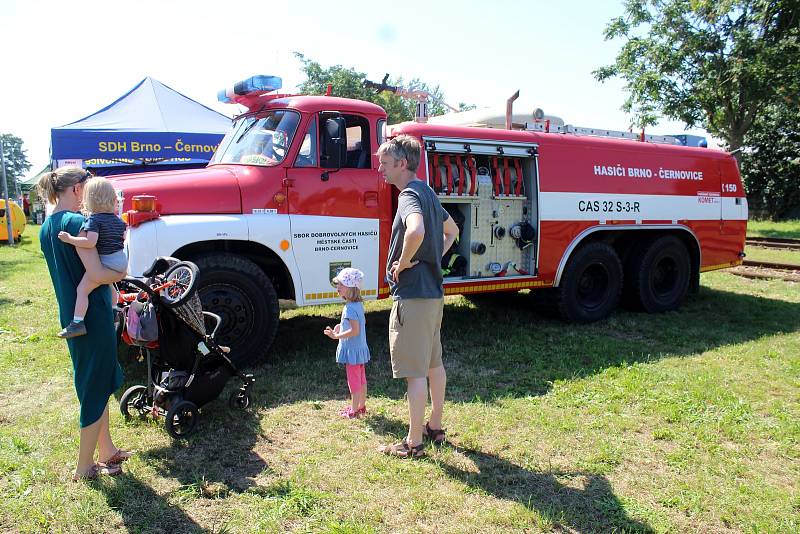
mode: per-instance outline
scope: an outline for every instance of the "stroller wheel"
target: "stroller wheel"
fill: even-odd
[[[167,431],[172,437],[177,439],[186,437],[191,433],[196,425],[199,415],[197,406],[193,402],[187,401],[180,401],[171,407],[166,415],[165,426]]]
[[[245,410],[249,407],[251,400],[249,394],[245,392],[240,391],[236,391],[229,397],[229,406],[233,409]]]
[[[147,395],[147,388],[142,385],[137,385],[129,388],[121,397],[119,402],[121,414],[128,420],[134,415],[141,417],[146,416],[150,411]]]
[[[164,276],[166,282],[174,282],[174,285],[167,287],[160,293],[161,301],[168,307],[177,307],[187,302],[195,292],[197,288],[198,268],[193,262],[182,261],[175,264],[167,270]]]

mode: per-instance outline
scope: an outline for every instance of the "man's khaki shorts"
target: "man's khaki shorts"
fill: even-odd
[[[393,302],[389,323],[389,342],[393,374],[393,378],[423,378],[428,376],[428,370],[442,366],[442,349],[440,335],[444,298],[433,299],[401,299]]]

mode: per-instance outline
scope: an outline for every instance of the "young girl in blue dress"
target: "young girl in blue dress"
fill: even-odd
[[[345,365],[347,380],[351,396],[351,405],[343,409],[339,414],[345,418],[355,418],[366,414],[366,405],[367,385],[365,373],[365,363],[370,360],[370,353],[366,340],[365,315],[360,290],[364,275],[360,270],[353,268],[345,268],[340,271],[332,281],[337,288],[339,295],[346,301],[339,324],[332,328],[328,325],[324,330],[324,334],[330,338],[339,341],[336,353],[336,362]]]

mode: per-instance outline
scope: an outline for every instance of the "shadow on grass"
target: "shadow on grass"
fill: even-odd
[[[266,462],[252,450],[259,439],[265,439],[261,432],[259,421],[254,411],[231,408],[228,403],[229,395],[241,385],[239,378],[233,375],[218,398],[201,407],[199,420],[193,432],[183,440],[173,440],[171,446],[143,451],[139,454],[163,476],[176,479],[186,488],[196,488],[204,496],[209,491],[214,494],[244,491],[254,484],[254,477],[269,469]],[[120,361],[125,372],[125,384],[114,394],[117,401],[126,388],[136,384],[146,384],[146,364],[135,359],[137,349],[132,349],[129,354],[122,353],[124,345],[120,345]],[[159,416],[158,422],[163,428],[164,418]],[[220,443],[225,443],[224,450],[220,450]]]
[[[228,409],[227,403],[216,401],[209,404],[201,414],[201,418],[194,433],[182,441],[174,441],[170,446],[145,451],[140,455],[163,476],[176,479],[182,484],[182,489],[197,497],[214,498],[223,498],[231,493],[240,493],[255,485],[255,477],[271,469],[263,458],[253,451],[257,441],[269,439],[262,435],[258,418],[252,410],[241,411]]]
[[[445,365],[448,372],[448,400],[459,402],[546,394],[555,381],[589,376],[610,367],[671,357],[693,356],[706,351],[800,329],[800,304],[702,287],[699,294],[691,296],[679,313],[647,314],[621,310],[605,321],[586,325],[565,323],[548,317],[531,306],[529,296],[523,294],[501,295],[474,305],[465,299],[451,300],[446,304],[442,332]],[[331,306],[329,313],[322,307],[323,316],[303,315],[282,319],[271,362],[255,368],[257,383],[255,402],[263,407],[282,403],[347,397],[344,373],[334,362],[335,344],[321,334],[323,327],[337,322],[339,306]],[[367,366],[370,394],[401,397],[405,388],[401,381],[391,379],[387,340],[388,310],[367,312],[367,335],[373,361]]]
[[[171,503],[164,497],[156,493],[152,488],[135,477],[127,474],[112,478],[103,477],[96,483],[104,495],[109,507],[118,511],[128,532],[137,532],[166,533],[170,532],[195,533],[204,533],[209,531],[200,526],[179,507]]]
[[[545,394],[554,381],[590,375],[621,364],[695,355],[709,350],[800,329],[800,305],[791,302],[704,288],[679,312],[651,315],[621,311],[605,321],[589,325],[571,325],[545,317],[530,306],[525,295],[506,296],[475,306],[462,299],[447,302],[442,334],[448,378],[448,401],[459,402]],[[476,465],[477,473],[449,465],[441,466],[449,476],[506,500],[517,502],[541,514],[546,520],[576,530],[607,531],[612,529],[651,532],[651,527],[630,519],[604,476],[590,473],[553,473],[532,471],[484,452],[458,447],[454,449]],[[253,449],[258,441],[270,439],[262,434],[255,413],[229,410],[226,392],[204,407],[196,432],[186,441],[142,453],[149,464],[164,476],[178,480],[187,498],[220,496],[243,491],[254,485],[254,477],[271,468]],[[321,315],[304,315],[282,319],[272,361],[254,369],[257,381],[252,391],[253,405],[266,408],[297,402],[347,398],[345,372],[334,363],[335,343],[321,334],[325,326],[336,322],[340,312],[339,305],[321,309]],[[404,381],[391,379],[387,337],[388,309],[367,313],[367,332],[373,360],[367,367],[370,394],[400,399],[405,392]],[[370,419],[377,433],[404,434],[404,424],[373,415]],[[143,383],[145,372],[143,363],[127,363],[128,383]],[[139,525],[136,512],[130,511],[131,525]],[[166,507],[162,497],[152,496],[153,502]],[[133,487],[147,496],[147,487]],[[576,485],[560,482],[571,477]]]
[[[588,472],[539,472],[530,470],[494,455],[449,443],[443,447],[463,456],[475,467],[467,470],[452,464],[447,458],[437,459],[436,465],[449,477],[473,488],[507,501],[516,502],[537,513],[555,530],[586,532],[632,532],[649,533],[654,532],[650,526],[630,518],[605,476]],[[370,425],[377,434],[397,439],[406,433],[405,422],[374,413],[367,418]],[[559,480],[570,481],[569,485]]]
[[[439,464],[446,475],[475,489],[479,489],[500,499],[516,502],[537,513],[556,530],[587,532],[631,532],[650,533],[655,531],[648,525],[631,519],[614,493],[606,477],[597,474],[577,472],[535,472],[493,455],[470,449],[454,446],[454,451],[461,454],[474,464],[476,471],[467,471],[444,462]],[[559,479],[570,479],[575,485],[562,484]]]
[[[136,455],[162,477],[176,480],[181,485],[167,496],[159,495],[148,485],[129,475],[118,477],[103,487],[109,505],[119,511],[128,530],[132,532],[210,532],[200,526],[182,510],[181,504],[198,499],[224,499],[233,493],[240,493],[255,485],[255,477],[270,469],[265,461],[253,450],[257,441],[266,439],[261,433],[259,422],[253,410],[242,411],[229,408],[227,401],[229,388],[237,385],[235,376],[219,398],[202,407],[199,421],[193,433],[183,440],[173,440],[169,446],[139,451]],[[131,385],[147,383],[145,365],[132,359],[121,358],[126,374],[126,384],[114,395],[118,403],[121,392]],[[134,419],[130,424],[143,424]],[[164,418],[159,418],[159,424],[163,426]],[[119,405],[111,404],[112,409]]]

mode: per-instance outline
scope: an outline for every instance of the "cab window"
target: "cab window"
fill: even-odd
[[[240,119],[222,142],[210,163],[234,163],[263,166],[275,166],[283,161],[291,144],[300,119],[299,113],[287,110],[274,110],[258,116],[249,115]]]
[[[313,167],[317,166],[317,132],[316,121],[310,121],[308,130],[302,141],[294,166],[297,167]]]
[[[384,118],[377,121],[377,143],[379,147],[382,144],[386,141],[386,126],[387,122]]]
[[[347,141],[347,153],[343,168],[357,168],[366,169],[371,168],[371,150],[369,121],[365,117],[354,115],[343,114],[342,116],[345,120]]]

